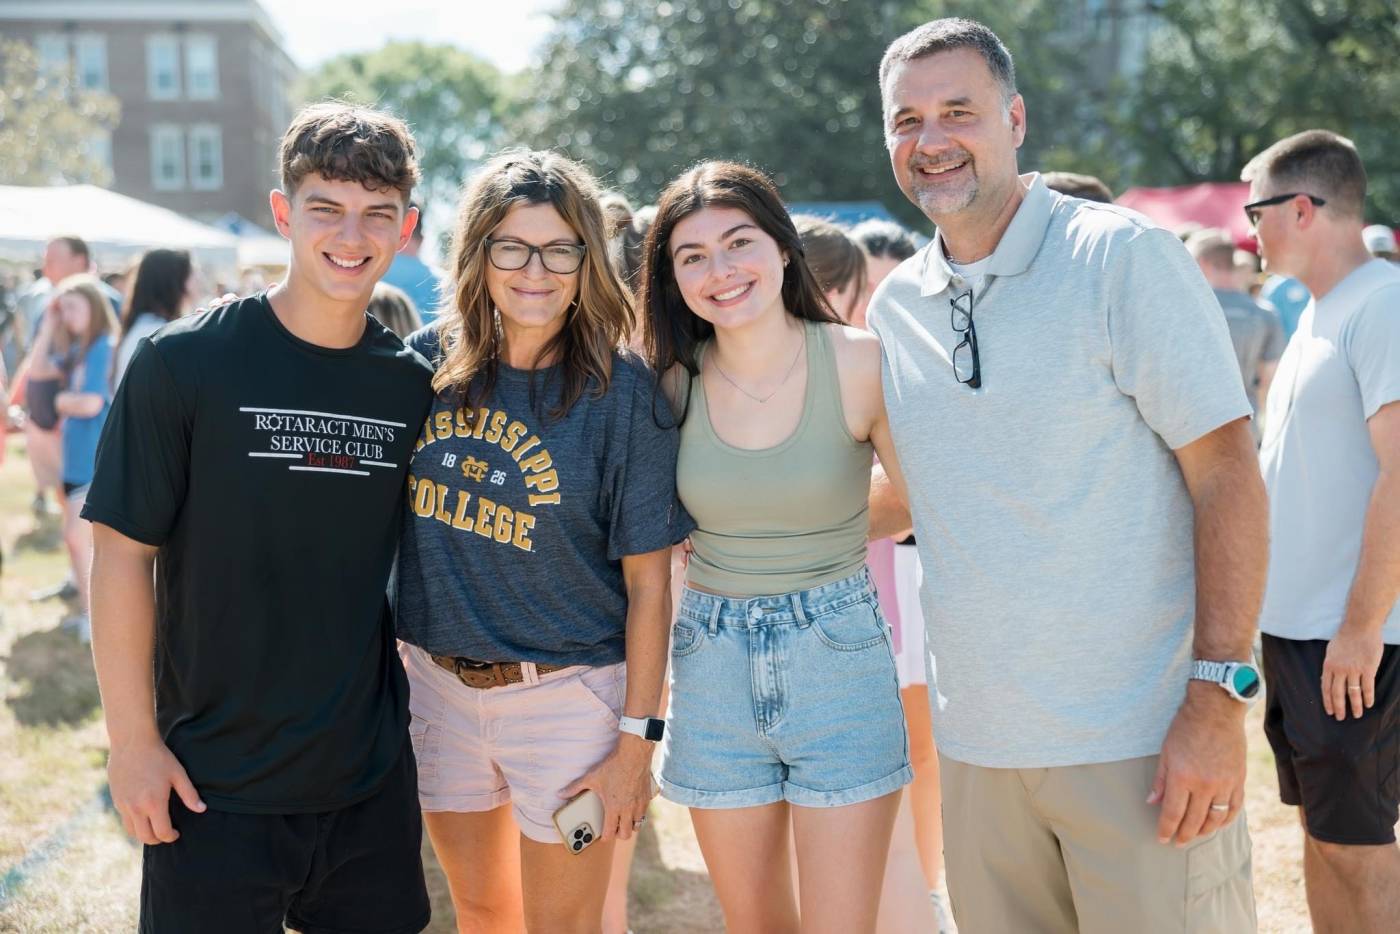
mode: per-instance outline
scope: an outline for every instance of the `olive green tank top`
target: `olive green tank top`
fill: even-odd
[[[804,320],[807,378],[802,415],[793,434],[775,446],[754,450],[737,448],[722,441],[714,432],[701,376],[691,378],[690,410],[681,428],[677,476],[679,497],[698,526],[691,536],[692,549],[686,581],[708,591],[744,597],[790,593],[826,584],[857,573],[865,564],[868,529],[868,498],[873,455],[872,444],[854,440],[845,420],[829,327]],[[698,348],[697,360],[701,363],[709,342]]]

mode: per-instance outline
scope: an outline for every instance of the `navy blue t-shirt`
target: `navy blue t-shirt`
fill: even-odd
[[[607,392],[599,398],[587,390],[561,420],[549,416],[563,376],[557,367],[532,372],[500,365],[494,390],[470,418],[454,392],[436,397],[411,463],[396,583],[398,637],[431,652],[488,661],[600,666],[623,661],[627,602],[620,559],[673,546],[694,528],[677,499],[675,477],[678,437],[664,402],[657,399],[651,370],[633,354],[615,353]],[[441,363],[437,330],[431,325],[410,336],[407,343],[435,366]]]

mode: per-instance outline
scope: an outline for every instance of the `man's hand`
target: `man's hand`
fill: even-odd
[[[1243,720],[1245,707],[1213,685],[1193,681],[1188,688],[1187,698],[1175,716],[1162,747],[1158,769],[1147,803],[1162,805],[1158,826],[1158,842],[1184,846],[1199,836],[1208,835],[1233,820],[1243,805],[1246,770],[1246,741]],[[1212,805],[1229,805],[1223,810]]]
[[[108,764],[108,778],[113,802],[128,833],[143,844],[153,845],[175,842],[180,834],[173,828],[169,811],[170,794],[173,789],[189,810],[200,813],[207,809],[180,763],[163,742],[157,741],[125,747],[113,746]]]
[[[560,793],[566,799],[571,799],[586,790],[594,790],[604,802],[604,818],[599,840],[628,839],[640,828],[638,822],[645,818],[647,807],[654,794],[654,788],[650,773],[654,743],[630,734],[620,734],[618,745],[606,759]]]
[[[1345,721],[1349,703],[1353,717],[1358,718],[1375,703],[1375,679],[1384,649],[1381,630],[1367,631],[1344,624],[1329,643],[1325,656],[1321,684],[1322,701],[1325,711],[1339,721]]]

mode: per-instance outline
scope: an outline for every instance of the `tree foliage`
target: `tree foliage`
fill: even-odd
[[[120,109],[117,100],[109,94],[80,88],[72,73],[53,73],[42,69],[33,47],[16,41],[0,41],[0,184],[35,185],[89,183],[104,185],[111,183],[110,171],[94,152],[94,137],[110,132],[117,125]]]
[[[415,135],[423,175],[422,196],[426,202],[455,205],[458,187],[482,156],[501,142],[497,108],[500,100],[500,77],[494,68],[463,49],[447,46],[393,40],[375,51],[351,53],[331,59],[304,77],[300,96],[308,101],[331,97],[379,107],[405,119]]]
[[[884,149],[876,71],[887,42],[922,19],[917,4],[879,0],[695,0],[630,3],[619,0],[568,0],[556,16],[556,27],[509,125],[518,138],[533,145],[560,148],[586,163],[607,182],[643,202],[654,199],[659,189],[686,167],[705,158],[740,159],[770,172],[790,200],[880,200],[894,209],[906,203],[893,183]]]

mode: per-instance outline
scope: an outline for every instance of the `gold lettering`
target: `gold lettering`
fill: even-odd
[[[476,410],[473,417],[474,430],[472,436],[480,441],[487,423],[487,419],[491,412],[489,408],[482,407]]]
[[[474,529],[477,534],[490,539],[493,535],[493,529],[492,525],[493,515],[497,505],[494,501],[484,497],[479,497]]]
[[[451,412],[445,410],[435,414],[434,418],[436,439],[445,439],[451,437],[453,432],[453,425],[452,427],[453,415]]]
[[[561,499],[557,492],[552,494],[532,494],[528,497],[530,506],[547,505],[556,505],[560,503]]]
[[[534,517],[526,513],[516,513],[516,519],[514,536],[511,542],[514,546],[528,552],[533,550],[533,546],[527,534],[535,525]]]
[[[417,485],[414,507],[415,514],[420,517],[427,517],[433,514],[435,506],[433,501],[435,492],[434,485],[427,481],[420,481]]]
[[[537,446],[541,443],[541,439],[536,435],[532,435],[525,445],[517,450],[513,451],[513,457],[516,462],[519,463],[523,455],[531,449]]]
[[[445,507],[447,498],[448,488],[442,484],[435,484],[437,495],[437,502],[434,517],[436,520],[446,524],[451,524],[451,516],[446,512]]]
[[[524,436],[528,429],[524,424],[518,421],[511,421],[506,430],[505,435],[500,445],[503,451],[510,453]]]
[[[473,527],[472,521],[466,514],[471,494],[465,491],[457,490],[457,503],[451,526],[456,529],[466,531],[472,531]]]
[[[545,472],[526,475],[524,479],[526,486],[544,493],[548,493],[558,489],[559,484],[557,473],[553,468]]]
[[[507,416],[503,411],[496,411],[491,419],[489,428],[484,435],[484,440],[490,443],[495,444],[500,441]]]
[[[543,471],[552,465],[552,458],[547,450],[541,450],[539,453],[520,461],[519,464],[522,470],[531,473],[537,473]]]
[[[455,436],[459,438],[464,438],[469,436],[472,429],[471,420],[465,407],[460,407],[456,410],[455,417]]]
[[[509,543],[512,538],[512,527],[515,514],[508,506],[500,505],[497,510],[493,527],[493,536],[495,541],[502,544]]]

